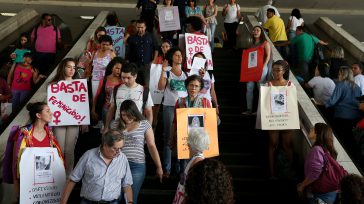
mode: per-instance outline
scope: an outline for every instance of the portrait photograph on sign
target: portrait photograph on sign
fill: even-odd
[[[204,129],[205,125],[204,127],[204,115],[188,115],[187,119],[188,121],[188,132],[192,129],[202,129],[200,128]]]
[[[34,183],[39,184],[49,183],[53,183],[54,181],[54,179],[51,167],[52,157],[52,155],[48,154],[50,155],[39,155],[35,156],[35,161],[34,159],[35,164],[35,168]]]
[[[210,144],[207,150],[203,152],[204,156],[208,158],[209,157],[219,156],[218,134],[217,129],[217,123],[216,108],[180,108],[176,110],[177,124],[177,151],[178,159],[190,159],[190,151],[187,144],[188,138],[188,134],[191,129],[204,129],[208,134],[210,138]]]
[[[271,95],[271,107],[272,113],[283,113],[287,112],[287,99],[286,92],[272,92]]]

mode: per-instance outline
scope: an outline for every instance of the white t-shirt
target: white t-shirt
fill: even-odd
[[[237,4],[236,4],[232,6],[229,4],[227,4],[228,10],[225,17],[224,22],[225,23],[231,23],[238,22],[239,19],[238,18],[237,14],[238,10],[240,13],[240,6]]]
[[[171,74],[169,74],[169,78],[167,77],[167,73],[168,72],[163,72],[163,77],[167,79],[167,85],[164,92],[164,96],[163,105],[168,106],[175,106],[176,102],[179,97],[186,97],[187,95],[187,91],[185,85],[184,87],[184,82],[187,78],[187,77],[184,72],[179,76],[177,76],[170,71],[167,71]],[[171,85],[172,83],[172,87],[171,89]]]
[[[138,84],[136,87],[132,88],[127,87],[124,83],[123,85],[122,84],[118,89],[116,95],[116,107],[115,120],[119,119],[120,115],[120,106],[122,102],[129,99],[134,101],[141,113],[143,113],[142,106],[143,108],[143,97],[144,87]],[[145,108],[151,107],[154,105],[149,91],[147,102],[146,100]],[[113,92],[110,102],[112,105],[114,102],[114,93]]]
[[[200,91],[199,95],[202,97],[204,97],[209,100],[212,105],[211,101],[212,97],[211,99],[211,88],[213,83],[214,85],[215,81],[214,76],[213,74],[211,79],[210,76],[210,74],[207,72],[206,71],[203,79],[204,83],[204,88]]]
[[[364,95],[364,76],[361,74],[358,75],[354,77],[355,81],[356,84],[360,87],[362,95]]]
[[[316,102],[323,105],[324,104],[330,99],[333,92],[335,88],[335,83],[331,79],[327,77],[323,78],[320,76],[315,76],[315,77],[311,79],[308,83],[309,86],[313,88],[314,98]]]
[[[294,16],[290,16],[289,19],[289,20],[291,23],[291,27],[288,29],[291,30],[296,31],[296,29],[299,25],[300,27],[304,21],[302,18],[298,19]]]
[[[280,15],[277,9],[276,8],[276,7],[270,5],[266,5],[264,6],[259,9],[258,10],[255,15],[258,19],[260,23],[261,21],[263,25],[268,19],[267,16],[267,9],[270,8],[271,8],[275,10],[275,15],[279,17],[280,17]]]

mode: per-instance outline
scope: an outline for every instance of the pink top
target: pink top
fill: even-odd
[[[97,51],[94,56],[92,64],[93,66],[92,76],[92,80],[97,81],[101,80],[104,76],[105,75],[106,67],[111,60],[110,54],[110,50],[105,57],[99,58],[98,57],[98,51]]]
[[[31,90],[31,82],[33,73],[31,68],[27,68],[23,67],[22,66],[21,64],[17,64],[14,71],[14,77],[12,83],[12,90]]]
[[[56,33],[53,25],[45,27],[41,26],[40,26],[36,28],[37,30],[37,35],[35,45],[35,49],[37,52],[52,53],[56,53]],[[58,39],[62,38],[61,37],[60,31],[58,27],[57,29],[58,35]],[[33,29],[31,36],[32,38],[36,37],[34,35],[35,30]]]
[[[113,91],[115,86],[116,86],[123,83],[121,82],[123,81],[115,82],[114,83],[109,80],[106,80],[105,89],[105,99],[103,108],[108,109],[110,105],[111,97]],[[99,86],[97,92],[97,97],[98,97],[102,90],[101,91],[102,87],[104,78],[102,78],[99,83]]]

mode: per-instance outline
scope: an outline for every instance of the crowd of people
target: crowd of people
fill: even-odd
[[[146,170],[145,144],[153,161],[160,182],[175,174],[180,180],[173,203],[234,203],[234,197],[231,176],[222,162],[214,159],[205,159],[203,152],[208,149],[210,141],[207,131],[200,129],[194,129],[188,132],[188,145],[190,152],[190,159],[172,159],[177,146],[177,108],[216,108],[216,114],[219,115],[218,100],[215,90],[215,77],[208,67],[208,60],[199,70],[197,74],[191,74],[186,64],[186,55],[178,45],[177,33],[189,33],[208,36],[210,49],[213,53],[218,10],[215,0],[209,0],[203,7],[198,6],[196,0],[163,0],[164,7],[178,6],[181,30],[158,32],[158,39],[151,33],[158,28],[158,15],[156,11],[159,0],[138,0],[136,8],[141,10],[140,20],[133,21],[127,28],[125,34],[126,58],[119,57],[113,47],[112,37],[107,34],[105,26],[97,28],[81,55],[80,59],[66,58],[61,61],[49,86],[62,80],[69,81],[76,80],[79,69],[84,71],[83,77],[89,81],[90,114],[93,126],[72,125],[49,128],[48,124],[51,120],[52,114],[47,104],[42,102],[29,103],[27,107],[31,120],[30,124],[13,133],[10,138],[14,143],[15,154],[11,154],[11,169],[18,196],[19,196],[19,181],[18,162],[23,147],[56,147],[59,155],[64,161],[66,173],[68,177],[61,203],[67,203],[71,192],[77,182],[82,181],[81,195],[82,203],[118,203],[124,200],[128,203],[137,203],[139,193],[145,178]],[[350,68],[345,60],[342,48],[336,48],[328,62],[312,63],[316,44],[326,45],[329,44],[305,32],[304,21],[299,9],[293,9],[286,26],[280,16],[278,10],[270,0],[267,5],[261,8],[256,15],[262,26],[255,26],[252,30],[252,47],[262,47],[265,52],[260,80],[247,83],[246,99],[247,107],[243,114],[248,116],[256,114],[253,108],[254,86],[294,86],[288,78],[289,71],[292,70],[305,88],[313,91],[314,102],[335,129],[336,135],[345,146],[354,150],[358,148],[350,134],[355,125],[364,130],[363,105],[360,101],[364,89],[363,64],[359,62],[353,63]],[[41,23],[33,29],[30,37],[26,34],[21,35],[17,46],[10,57],[15,60],[6,80],[0,79],[1,90],[0,101],[5,102],[11,100],[14,111],[29,93],[33,85],[46,78],[54,61],[56,51],[61,42],[61,35],[58,28],[52,24],[52,15],[43,14]],[[337,153],[333,144],[333,132],[327,124],[316,124],[309,135],[314,142],[305,163],[305,178],[297,187],[297,192],[302,196],[308,189],[312,195],[310,199],[322,200],[327,203],[334,203],[340,187],[339,183],[329,192],[314,191],[314,185],[323,173],[329,159],[336,159]],[[276,156],[278,145],[281,142],[289,164],[293,162],[293,130],[269,130],[269,179],[276,179]],[[240,5],[233,0],[223,6],[222,13],[227,40],[223,43],[225,48],[234,49],[236,42],[236,30],[242,18]],[[75,165],[74,161],[74,150],[79,134],[90,130],[95,128],[102,134],[100,146],[87,151]],[[350,203],[354,200],[363,200],[363,178],[353,175],[344,175],[341,183],[342,199],[344,203]],[[163,101],[158,104],[153,101],[149,88],[150,64],[161,64],[158,89],[163,91]],[[265,39],[264,31],[268,31],[268,36],[285,60],[272,61],[272,45]],[[154,137],[160,108],[162,109],[163,137]],[[193,55],[192,60],[206,59],[206,55],[200,51]],[[116,15],[109,15],[107,25],[117,25]],[[163,148],[161,157],[156,146],[156,140],[162,140]],[[353,152],[353,157],[361,157]]]

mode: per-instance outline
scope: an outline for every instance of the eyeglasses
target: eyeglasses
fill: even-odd
[[[281,69],[274,69],[271,71],[276,72],[281,72],[285,70]]]

